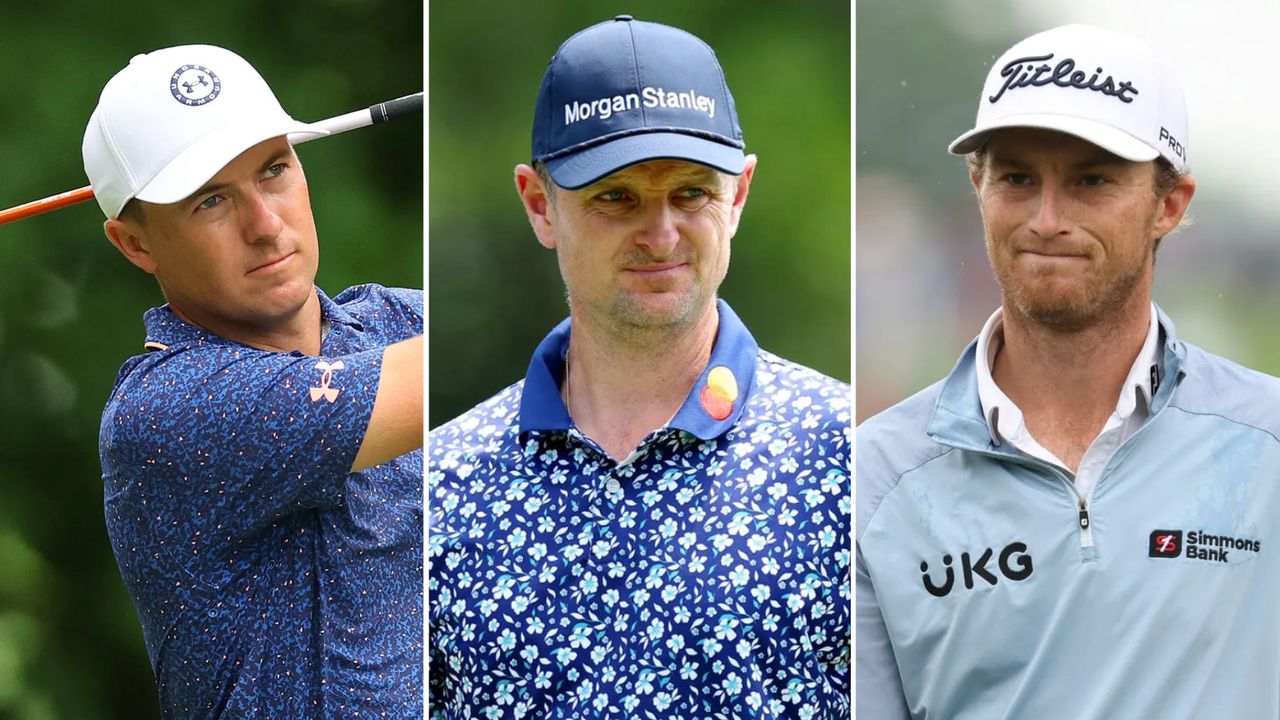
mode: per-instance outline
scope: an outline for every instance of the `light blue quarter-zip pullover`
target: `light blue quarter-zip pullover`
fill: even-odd
[[[1018,451],[991,433],[980,409],[972,343],[947,378],[860,425],[856,432],[857,558],[857,718],[863,720],[1246,720],[1280,718],[1280,544],[1274,531],[1280,509],[1280,381],[1178,341],[1171,321],[1160,311],[1162,372],[1147,421],[1116,450],[1089,497],[1081,498],[1065,471]]]

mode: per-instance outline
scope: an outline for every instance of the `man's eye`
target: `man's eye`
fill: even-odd
[[[287,166],[283,163],[276,163],[268,168],[264,174],[267,177],[277,177],[284,173]]]
[[[689,188],[685,188],[679,191],[679,195],[683,198],[688,199],[696,199],[706,197],[710,194],[703,188],[697,187],[691,187]]]
[[[197,207],[198,210],[207,210],[211,209],[222,202],[222,196],[216,195],[212,195],[200,203]]]
[[[1091,187],[1098,187],[1103,185],[1106,183],[1106,179],[1102,175],[1096,174],[1086,174],[1081,177],[1081,183],[1086,186]]]
[[[1023,186],[1031,184],[1031,179],[1029,175],[1025,173],[1015,173],[1017,172],[1007,174],[1005,179],[1009,184],[1017,186]]]
[[[611,190],[600,193],[596,196],[598,200],[601,200],[605,202],[620,202],[626,199],[626,194],[620,190]]]

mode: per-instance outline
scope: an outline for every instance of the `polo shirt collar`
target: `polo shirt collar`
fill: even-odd
[[[709,362],[703,369],[688,396],[666,427],[688,432],[703,440],[710,440],[723,434],[737,422],[750,395],[759,347],[749,331],[725,301],[717,300],[719,323]],[[519,431],[521,435],[533,431],[567,431],[574,426],[559,391],[563,381],[571,328],[571,321],[567,318],[554,328],[538,346],[531,360],[524,382],[519,411]]]
[[[563,381],[570,334],[570,319],[564,319],[538,345],[530,362],[524,381],[520,403],[519,430],[521,434],[535,430],[568,430],[572,423],[560,393],[560,388]]]
[[[337,323],[351,327],[356,330],[363,331],[363,324],[358,318],[347,310],[344,305],[337,304],[324,293],[317,285],[316,290],[320,302],[322,322]],[[344,294],[340,293],[340,297]]]
[[[978,388],[977,358],[978,337],[974,339],[961,355],[952,370],[942,382],[938,399],[926,430],[928,435],[941,443],[961,448],[991,450],[1003,443],[990,433],[990,426],[984,416]],[[1159,327],[1157,344],[1160,361],[1152,387],[1154,391],[1150,409],[1151,416],[1159,413],[1172,399],[1174,390],[1193,369],[1188,369],[1186,345],[1177,338],[1174,324],[1161,308],[1155,306]]]
[[[977,374],[977,386],[984,417],[993,438],[1014,438],[1027,442],[1031,437],[1025,430],[1023,413],[995,383],[992,373],[995,357],[1003,343],[1003,307],[996,309],[986,322],[977,340],[975,369]],[[1160,321],[1155,304],[1151,303],[1148,329],[1144,342],[1125,379],[1115,410],[1115,415],[1123,421],[1136,411],[1147,411],[1152,405],[1153,385],[1158,383],[1162,351],[1158,344]]]
[[[234,341],[218,336],[203,328],[187,322],[177,315],[167,303],[161,306],[148,310],[144,315],[144,322],[146,329],[146,338],[145,347],[150,350],[163,349],[173,345],[192,342],[220,342],[230,344],[239,344]],[[338,323],[362,330],[362,324],[357,318],[340,305],[333,302],[317,285],[315,289],[320,302],[322,322]]]

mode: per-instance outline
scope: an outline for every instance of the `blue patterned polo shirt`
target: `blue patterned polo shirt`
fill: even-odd
[[[524,380],[429,434],[429,710],[432,718],[583,718],[847,718],[850,714],[850,394],[848,386],[762,351],[728,305],[720,301],[718,333],[709,364],[670,424],[651,433],[627,459],[617,463],[575,427],[559,395],[570,330],[566,320],[539,345]]]
[[[107,529],[121,572],[139,614],[165,718],[408,718],[422,714],[422,451],[415,451],[363,472],[348,473],[367,427],[378,384],[383,346],[423,333],[422,292],[362,284],[331,299],[318,289],[326,330],[320,356],[262,351],[219,337],[180,319],[165,305],[145,313],[148,353],[128,360],[122,368],[103,415],[100,438]]]

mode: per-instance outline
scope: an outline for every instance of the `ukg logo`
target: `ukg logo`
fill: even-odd
[[[997,557],[995,548],[985,548],[976,558],[967,551],[960,554],[960,572],[963,585],[966,590],[973,590],[979,578],[989,586],[997,585],[1000,574],[1012,581],[1023,581],[1030,577],[1034,569],[1028,546],[1022,542],[1013,542],[1001,549]],[[937,582],[931,573],[929,563],[923,560],[920,565],[923,586],[934,597],[946,597],[953,591],[956,579],[956,569],[953,556],[946,553],[942,558],[942,582]],[[994,567],[987,567],[995,557]]]

